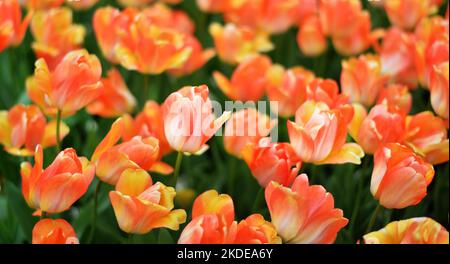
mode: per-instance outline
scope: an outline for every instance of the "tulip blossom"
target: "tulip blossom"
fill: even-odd
[[[172,173],[172,168],[168,165],[160,161],[159,146],[159,140],[150,136],[144,138],[140,136],[133,136],[130,140],[117,144],[123,136],[125,128],[124,120],[119,117],[113,124],[109,132],[96,148],[92,157],[92,161],[96,163],[96,175],[103,181],[112,185],[116,184],[121,174],[127,169],[134,169],[141,168],[147,171],[154,171],[164,174],[168,174]]]
[[[26,5],[29,9],[36,10],[49,10],[53,8],[56,8],[60,6],[64,3],[64,0],[25,0],[26,4]]]
[[[158,26],[164,28],[172,29],[184,34],[193,36],[195,32],[195,25],[186,12],[179,10],[173,10],[166,5],[157,3],[149,7],[143,9],[140,15],[147,19],[150,23]]]
[[[83,157],[78,157],[75,150],[71,148],[66,149],[59,153],[53,162],[45,169],[43,169],[43,152],[42,148],[39,144],[36,148],[33,167],[28,161],[21,164],[22,188],[23,196],[30,207],[39,210],[36,212],[59,213],[68,210],[87,190],[94,177],[95,171],[95,165]]]
[[[168,228],[172,230],[178,230],[180,225],[186,221],[186,212],[181,209],[173,209],[174,205],[173,200],[176,194],[175,189],[158,182],[152,185],[150,176],[144,171],[139,169],[135,170],[131,169],[127,169],[122,173],[116,186],[116,190],[109,193],[109,197],[117,220],[120,228],[126,233],[139,234],[145,234],[156,228]]]
[[[449,61],[435,66],[431,74],[430,85],[430,89],[431,103],[434,110],[438,115],[445,119],[449,119]]]
[[[379,147],[387,143],[391,143],[400,142],[405,132],[405,115],[398,108],[386,105],[387,104],[378,104],[372,108],[368,115],[363,106],[354,106],[355,114],[349,128],[349,131],[352,136],[364,150],[367,153],[373,154],[377,149]]]
[[[18,0],[2,0],[0,3],[0,53],[6,48],[10,46],[18,46],[22,41],[25,35],[27,28],[32,16],[32,12],[29,12],[22,22],[22,13],[19,4]]]
[[[271,217],[274,226],[284,243],[297,244],[332,244],[336,238],[338,232],[347,225],[348,221],[343,215],[342,210],[334,208],[334,201],[333,196],[329,193],[320,185],[309,185],[308,177],[304,174],[300,174],[295,180],[291,187],[285,187],[276,182],[272,181],[265,190],[265,198]]]
[[[209,91],[206,85],[200,86],[187,86],[169,95],[162,106],[164,123],[164,129],[166,138],[171,148],[179,152],[185,152],[193,154],[201,154],[209,147],[205,144],[230,117],[231,112],[224,112],[220,117],[216,119],[213,112],[212,104],[209,98]]]
[[[358,24],[354,22],[359,20],[362,10],[362,6],[360,0],[321,0],[319,4],[319,9],[320,19],[324,33],[329,36],[336,37],[349,36],[353,32],[358,25]]]
[[[230,64],[237,64],[250,55],[255,55],[261,52],[267,52],[273,49],[273,45],[265,33],[255,31],[250,28],[242,26],[237,26],[233,24],[227,24],[223,26],[217,23],[212,23],[209,28],[210,34],[212,35],[217,53],[221,60]]]
[[[241,152],[246,145],[250,143],[257,144],[261,138],[268,136],[270,132],[277,124],[277,120],[273,119],[253,108],[246,108],[233,113],[229,121],[225,124],[224,139],[224,147],[227,152],[239,158],[243,157]]]
[[[401,113],[406,115],[411,111],[412,105],[412,96],[410,92],[408,87],[404,85],[392,84],[385,88],[386,89],[381,89],[378,99],[377,104],[385,104],[389,107],[398,109]]]
[[[302,67],[295,67],[287,69],[280,65],[274,65],[269,69],[268,74],[267,94],[269,98],[270,102],[277,102],[277,107],[271,107],[271,111],[272,111],[283,117],[288,118],[295,115],[295,111],[307,100],[307,86],[315,79],[314,73]]]
[[[230,2],[229,0],[196,0],[197,5],[200,10],[204,12],[214,13],[218,13],[223,12],[229,8]]]
[[[73,50],[79,49],[84,39],[86,32],[85,26],[74,24],[72,22],[72,11],[68,8],[57,8],[46,11],[44,10],[36,12],[33,16],[30,28],[35,41],[33,42],[32,46],[37,58],[44,58],[50,70],[53,70],[66,53]]]
[[[374,167],[371,180],[371,192],[375,198],[383,207],[391,209],[400,209],[418,204],[427,194],[427,187],[431,182],[434,176],[434,170],[432,165],[426,162],[409,148],[397,143],[390,143],[378,148],[374,155]]]
[[[178,244],[276,244],[281,242],[272,224],[264,220],[262,216],[258,214],[254,214],[243,220],[238,224],[234,219],[234,206],[231,197],[225,194],[219,194],[214,190],[209,190],[198,196],[194,202],[192,212],[192,220],[184,229],[178,241]]]
[[[73,8],[77,10],[86,10],[90,8],[96,4],[99,0],[66,0],[69,5]]]
[[[316,78],[310,82],[307,87],[307,100],[312,100],[312,101],[325,103],[329,108],[334,109],[338,109],[342,110],[347,120],[352,118],[353,112],[352,108],[349,104],[349,100],[348,96],[339,92],[339,88],[336,82],[331,79],[326,79]]]
[[[42,107],[47,114],[54,115],[60,110],[63,116],[67,116],[73,114],[77,111],[90,103],[98,97],[102,86],[101,80],[101,65],[97,57],[88,53],[85,49],[68,52],[53,70],[49,69],[48,65],[44,59],[38,59],[35,64],[35,71],[33,76],[27,79],[26,85],[28,94],[32,101]]]
[[[324,53],[328,46],[326,37],[322,30],[319,18],[316,16],[309,16],[300,27],[297,36],[297,43],[299,47],[303,54],[307,56],[312,56],[310,57],[318,56]]]
[[[25,156],[33,156],[37,145],[40,144],[44,148],[56,145],[56,121],[47,122],[46,118],[38,107],[34,105],[25,106],[23,105],[16,105],[8,111],[0,111],[0,143],[4,146],[6,151],[14,155]],[[60,137],[61,140],[68,134],[70,129],[66,124],[62,123]]]
[[[55,220],[47,218],[41,220],[35,224],[32,233],[32,244],[79,244],[77,236],[73,228],[66,220],[62,219],[57,219]]]
[[[404,141],[406,145],[410,146],[415,152],[423,157],[426,162],[433,164],[437,164],[449,161],[449,141],[445,121],[440,118],[435,116],[432,112],[428,112],[423,112],[406,118],[406,129]]]
[[[229,1],[228,7],[225,11],[225,19],[227,22],[242,26],[246,26],[258,31],[264,31],[270,34],[282,33],[289,29],[293,25],[300,20],[300,12],[302,5],[301,1],[297,0],[286,0],[282,1],[276,0],[254,0],[248,1]]]
[[[389,0],[384,2],[384,7],[391,23],[397,27],[406,30],[412,30],[421,19],[431,13],[433,8],[432,0]]]
[[[108,118],[109,117],[117,117],[126,113],[132,112],[136,105],[136,100],[133,95],[129,90],[125,82],[120,73],[117,69],[110,69],[107,74],[107,78],[102,78],[102,86],[100,90],[100,94],[97,99],[87,106],[87,110],[90,114],[97,115]]]
[[[127,141],[135,136],[139,135],[145,138],[151,136],[157,138],[159,142],[160,150],[160,155],[163,156],[171,152],[171,148],[167,141],[164,131],[164,122],[162,114],[162,108],[157,102],[153,101],[148,101],[145,105],[142,111],[137,115],[135,119],[128,115],[123,116],[125,129],[121,139]]]
[[[129,70],[135,70],[142,73],[149,74],[159,74],[170,69],[180,68],[184,64],[191,54],[191,48],[185,47],[184,43],[185,39],[184,35],[175,30],[162,27],[152,24],[150,20],[143,15],[137,15],[131,23],[124,28],[120,35],[120,41],[114,46],[114,51],[119,63],[125,68]]]
[[[365,244],[448,244],[449,242],[449,233],[442,225],[430,218],[426,217],[417,217],[404,220],[396,221],[391,222],[383,228],[377,231],[364,235],[363,239]]]
[[[107,60],[113,63],[118,63],[118,59],[115,50],[116,45],[119,41],[121,36],[126,30],[138,14],[138,10],[130,8],[121,11],[115,8],[109,6],[96,9],[93,18],[93,29],[99,46],[102,52],[103,56],[105,56]]]
[[[383,89],[386,79],[385,77],[381,75],[381,66],[379,57],[376,55],[369,54],[367,55],[362,55],[356,58],[349,59],[342,62],[341,82],[341,86],[343,94],[347,95],[352,103],[360,103],[368,107],[374,103],[381,89]]]
[[[263,138],[256,144],[248,143],[241,152],[245,162],[246,162],[254,176],[262,187],[266,187],[271,181],[275,181],[285,186],[290,186],[298,174],[301,167],[301,161],[296,155],[294,150],[290,144],[286,143],[271,143],[271,138]]]
[[[242,61],[233,73],[231,79],[229,80],[222,74],[217,71],[213,73],[214,78],[219,88],[227,97],[235,101],[258,101],[264,94],[267,84],[267,73],[271,65],[271,61],[269,57],[261,55],[253,56],[247,58]]]
[[[354,143],[346,143],[347,131],[347,127],[350,121],[348,114],[348,110],[340,109],[331,109],[324,102],[307,101],[298,109],[295,115],[295,122],[288,121],[287,125],[290,142],[296,153],[303,162],[318,164],[336,164],[349,163],[360,164],[361,159],[365,154],[359,145]]]

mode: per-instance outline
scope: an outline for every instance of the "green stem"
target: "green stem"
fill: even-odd
[[[174,175],[173,179],[173,183],[172,183],[174,188],[176,188],[177,181],[180,171],[183,155],[183,154],[180,150],[177,155],[177,157],[175,167]]]
[[[62,111],[59,109],[58,108],[57,115],[56,119],[57,117],[56,123],[57,121],[56,128],[56,144],[57,152],[59,153],[61,150],[61,146],[60,131],[61,121]]]
[[[231,196],[233,196],[234,188],[234,184],[236,172],[236,160],[234,157],[230,157],[229,163],[228,182],[228,194]]]
[[[258,192],[255,198],[251,211],[252,213],[257,211],[261,198],[262,195],[263,197],[264,192],[264,188],[260,187]]]
[[[367,228],[365,233],[368,234],[372,229],[376,221],[376,219],[382,208],[381,204],[378,204],[370,220]]]
[[[89,241],[90,244],[93,240],[95,234],[96,228],[97,211],[98,203],[98,194],[102,184],[102,181],[99,180],[96,186],[94,194],[94,209],[93,214],[92,225],[88,241]]]

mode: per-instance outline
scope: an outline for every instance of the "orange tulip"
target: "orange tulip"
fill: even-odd
[[[334,109],[338,109],[342,110],[346,118],[350,120],[354,112],[349,104],[349,98],[344,94],[339,93],[339,88],[335,80],[330,79],[326,79],[316,78],[308,84],[307,89],[307,99],[318,102],[322,102],[326,104],[329,108]]]
[[[113,124],[109,132],[96,148],[92,157],[92,161],[96,163],[96,174],[99,178],[101,180],[112,185],[115,185],[123,171],[127,169],[136,169],[141,168],[145,170],[158,172],[164,174],[168,174],[172,173],[172,168],[168,165],[160,161],[159,146],[159,141],[153,137],[142,138],[141,136],[136,136],[127,141],[117,144],[117,143],[123,136],[125,126],[123,118],[118,118]]]
[[[430,89],[431,103],[434,110],[438,115],[445,119],[449,119],[449,61],[441,64],[434,67],[434,69],[431,74],[430,83]]]
[[[295,117],[295,122],[288,121],[287,125],[290,142],[296,153],[303,162],[318,164],[336,164],[349,163],[360,164],[361,159],[365,154],[359,145],[354,143],[346,143],[347,131],[347,126],[350,121],[347,112],[353,110],[335,109],[330,109],[324,102],[306,101],[297,111]]]
[[[355,112],[354,118],[350,125],[349,131],[352,136],[364,150],[367,153],[373,154],[377,149],[379,147],[387,143],[391,143],[400,142],[405,132],[405,116],[400,110],[395,107],[392,107],[385,104],[378,104],[371,109],[368,116],[363,106],[354,106]]]
[[[385,88],[386,89],[381,89],[378,99],[377,104],[385,104],[389,107],[397,108],[401,113],[406,115],[411,111],[412,105],[412,96],[407,86],[402,85],[392,84]]]
[[[68,210],[87,190],[94,177],[95,171],[95,165],[83,157],[78,157],[75,150],[71,148],[65,150],[59,153],[53,162],[43,171],[43,152],[42,148],[39,144],[36,148],[35,159],[33,168],[29,162],[23,162],[21,165],[22,187],[22,192],[25,199],[29,206],[40,211],[51,213],[59,213]]]
[[[147,74],[159,74],[170,69],[180,68],[184,64],[191,54],[191,49],[184,45],[185,38],[183,34],[175,30],[157,26],[150,21],[146,16],[141,14],[134,17],[134,20],[120,32],[120,39],[114,47],[114,51],[119,63],[125,68],[129,70],[135,70]]]
[[[418,217],[416,218],[411,218],[406,220],[394,221],[390,223],[380,230],[364,235],[364,240],[365,244],[448,244],[449,242],[449,233],[442,225],[430,218],[424,217]]]
[[[55,220],[47,218],[48,219],[43,219],[36,223],[33,229],[32,234],[32,244],[79,244],[77,236],[74,229],[66,220],[62,219],[57,219]]]
[[[191,50],[191,53],[189,57],[186,61],[180,68],[176,69],[169,70],[169,73],[175,76],[179,76],[191,74],[205,65],[211,58],[215,56],[215,51],[212,49],[204,49],[199,41],[195,37],[190,35],[186,35],[184,43],[185,47]]]
[[[197,5],[200,10],[204,12],[215,13],[219,13],[223,12],[229,8],[230,2],[229,0],[196,0]]]
[[[127,169],[121,175],[115,190],[110,192],[109,195],[114,212],[120,228],[126,233],[139,234],[145,234],[156,228],[168,228],[172,230],[178,230],[180,225],[186,221],[186,212],[181,209],[177,209],[173,210],[174,206],[173,200],[176,194],[175,189],[158,182],[158,183],[151,185],[151,178],[145,171],[141,170]]]
[[[437,164],[449,161],[449,141],[445,121],[440,118],[435,116],[432,112],[427,111],[411,116],[406,117],[406,131],[404,140],[405,144],[411,147],[415,152],[423,157],[426,162],[433,164]]]
[[[362,6],[360,0],[320,0],[319,7],[319,11],[322,28],[325,34],[333,37],[337,37],[350,36],[354,32],[358,25],[355,21],[359,21],[362,11]]]
[[[184,11],[178,10],[173,10],[163,4],[157,3],[153,5],[142,10],[141,15],[147,19],[149,23],[157,25],[159,27],[165,28],[172,29],[184,34],[191,35],[195,34],[195,24]]]
[[[314,73],[302,67],[294,67],[290,69],[286,69],[280,65],[274,65],[269,69],[268,74],[267,94],[271,102],[276,102],[278,107],[271,107],[271,110],[284,118],[288,118],[295,115],[295,111],[299,108],[301,104],[305,102],[307,98],[307,86],[315,79]]]
[[[230,119],[226,124],[223,138],[224,142],[224,147],[227,152],[241,159],[242,155],[241,152],[248,143],[257,144],[261,138],[268,136],[273,127],[277,126],[277,120],[273,119],[253,108],[246,108],[233,113]]]
[[[383,37],[380,53],[379,51],[382,69],[381,71],[382,75],[386,75],[394,82],[407,85],[412,88],[417,86],[418,76],[415,67],[414,60],[415,48],[413,35],[408,33],[403,32],[397,28],[390,28]]]
[[[271,61],[269,57],[260,55],[249,57],[243,60],[232,74],[231,80],[228,80],[224,75],[219,72],[215,71],[213,75],[216,82],[221,91],[229,98],[235,101],[239,100],[244,102],[249,101],[258,101],[264,94],[267,84],[267,73],[271,65]]]
[[[275,181],[285,186],[290,186],[298,174],[301,167],[301,161],[296,155],[294,150],[290,144],[286,143],[271,143],[271,138],[263,138],[256,144],[250,143],[245,146],[241,153],[245,162],[246,162],[255,178],[256,178],[260,185],[265,188],[271,181]]]
[[[328,244],[333,243],[338,232],[348,223],[348,219],[344,218],[342,210],[334,208],[334,200],[332,195],[319,185],[310,186],[307,175],[301,174],[295,180],[291,188],[285,187],[273,181],[269,184],[265,190],[265,198],[271,217],[274,226],[284,243],[303,244],[320,244],[324,243]]]
[[[35,64],[36,68],[33,76],[27,79],[26,85],[28,94],[32,101],[44,109],[47,114],[54,115],[57,111],[61,111],[63,116],[71,115],[96,99],[99,95],[102,84],[100,80],[101,76],[101,65],[97,57],[88,53],[85,49],[68,52],[53,71],[49,69],[44,59],[38,59]]]
[[[229,1],[231,2],[225,12],[225,21],[242,26],[247,26],[258,31],[263,31],[272,34],[283,33],[300,20],[300,12],[302,5],[301,1],[297,0],[286,0],[282,1],[276,0],[254,0],[248,1]]]
[[[103,55],[109,61],[113,63],[118,63],[118,59],[115,50],[115,45],[119,42],[121,34],[123,34],[138,14],[138,10],[130,8],[121,11],[115,8],[109,6],[96,9],[93,18],[93,29],[96,36],[96,39],[101,50]]]
[[[418,156],[409,148],[397,143],[390,143],[377,149],[374,155],[374,167],[371,180],[371,192],[375,198],[383,207],[391,209],[401,209],[410,206],[416,205],[427,195],[427,187],[432,181],[434,174],[434,170],[432,165],[425,162],[422,158]]]
[[[303,54],[307,56],[318,56],[324,53],[328,46],[326,37],[322,30],[321,24],[319,18],[314,15],[308,17],[300,27],[297,36],[297,43],[299,47]]]
[[[44,58],[51,71],[52,71],[67,52],[74,50],[79,49],[84,39],[86,32],[85,26],[74,24],[72,22],[72,11],[68,8],[55,8],[47,11],[43,10],[35,13],[31,21],[31,31],[35,40],[32,45],[33,50],[38,58]]]
[[[29,12],[22,22],[21,19],[22,15],[18,0],[4,0],[0,2],[0,53],[6,48],[10,46],[18,46],[22,41],[26,32],[27,28],[32,16],[32,12]]]
[[[414,29],[417,23],[424,17],[433,12],[433,8],[437,8],[431,4],[433,4],[431,0],[389,0],[384,2],[384,7],[391,23],[397,27],[401,28],[405,30],[410,30]]]
[[[374,103],[379,93],[383,88],[385,84],[386,78],[381,75],[381,69],[380,60],[377,55],[367,54],[369,55],[362,55],[356,58],[352,58],[348,60],[344,60],[342,63],[341,82],[342,93],[348,96],[352,103],[360,103],[368,107]]]
[[[122,136],[123,140],[127,141],[135,136],[139,135],[144,138],[152,136],[159,140],[160,152],[160,156],[164,156],[172,151],[170,146],[167,141],[164,131],[164,122],[162,114],[162,108],[157,102],[153,101],[148,101],[145,105],[143,110],[138,114],[133,121],[132,116],[126,115],[122,118],[124,119],[125,130]]]
[[[33,9],[42,10],[49,10],[53,8],[56,8],[60,6],[64,3],[64,0],[25,0],[26,2],[26,6],[30,9],[35,10]]]
[[[227,24],[225,27],[217,23],[212,23],[209,28],[210,33],[213,38],[216,50],[221,60],[230,64],[237,64],[250,55],[255,55],[261,52],[266,52],[273,49],[273,45],[270,41],[266,33],[257,32],[247,27],[239,26],[239,27],[233,24]]]
[[[77,10],[86,10],[94,6],[99,0],[67,0],[66,2],[73,8]]]
[[[87,110],[90,114],[108,118],[112,117],[116,117],[122,115],[126,113],[132,112],[136,105],[136,100],[131,92],[129,91],[127,86],[120,73],[117,69],[110,69],[107,74],[107,78],[102,78],[102,86],[100,90],[100,94],[97,99],[87,106]]]
[[[207,150],[208,146],[205,144],[229,118],[231,113],[226,111],[220,117],[216,119],[212,110],[212,104],[209,98],[209,91],[206,85],[200,86],[187,86],[182,88],[176,92],[172,93],[165,101],[162,107],[163,109],[164,129],[166,138],[171,148],[179,152],[187,152],[193,154],[200,154]]]
[[[41,144],[44,148],[56,145],[56,122],[54,121],[47,123],[45,117],[37,106],[31,105],[27,106],[23,105],[16,105],[8,111],[0,111],[0,143],[4,146],[6,151],[14,155],[25,156],[33,156],[37,145]],[[62,140],[69,132],[69,128],[66,124],[61,123],[60,139]]]
[[[219,194],[214,190],[209,190],[198,196],[194,202],[192,213],[192,220],[184,229],[178,241],[179,244],[260,244],[279,243],[281,242],[272,224],[264,220],[262,216],[257,214],[252,215],[238,224],[234,219],[234,206],[231,197],[225,194]]]

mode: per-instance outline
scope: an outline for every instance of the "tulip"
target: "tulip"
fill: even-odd
[[[96,9],[93,18],[93,28],[96,38],[96,39],[104,57],[109,61],[113,63],[118,63],[119,60],[115,51],[115,48],[119,41],[121,36],[126,30],[134,20],[138,13],[138,10],[130,8],[125,9],[121,12],[120,10],[110,7],[104,7]]]
[[[442,225],[430,218],[426,217],[417,217],[404,220],[390,222],[390,223],[380,230],[364,235],[363,239],[365,244],[449,244],[449,233]]]
[[[397,143],[390,143],[377,149],[374,155],[374,167],[371,180],[371,185],[370,189],[372,194],[379,203],[386,208],[400,209],[418,204],[427,194],[427,187],[432,181],[434,174],[434,170],[432,165],[425,162],[422,158],[418,156],[409,148]]]
[[[344,114],[346,119],[351,119],[353,112],[349,103],[349,98],[345,94],[339,93],[339,88],[335,80],[330,79],[326,79],[316,78],[308,84],[307,89],[307,100],[310,100],[318,102],[322,102],[326,104],[329,108],[334,109],[338,109],[342,110]]]
[[[226,11],[229,6],[229,0],[196,0],[197,5],[200,10],[204,12],[213,13],[220,13]]]
[[[29,162],[23,162],[21,165],[22,189],[23,196],[30,207],[42,212],[55,213],[60,213],[69,209],[87,190],[94,177],[95,171],[95,165],[83,157],[78,157],[75,150],[71,148],[65,150],[59,153],[53,162],[45,169],[43,169],[43,152],[42,148],[39,144],[36,148],[35,159],[33,168]]]
[[[73,8],[77,10],[85,10],[89,9],[95,5],[99,0],[67,0],[67,3]]]
[[[115,191],[111,191],[109,195],[114,212],[120,228],[126,233],[137,234],[145,234],[156,228],[168,228],[172,230],[178,230],[180,225],[186,221],[186,212],[181,209],[177,209],[173,210],[174,207],[173,200],[176,194],[175,189],[171,187],[168,187],[161,183],[157,183],[149,186],[151,182],[150,176],[143,170],[126,170],[121,175]]]
[[[108,118],[113,117],[117,117],[126,113],[132,112],[136,105],[136,100],[133,95],[129,90],[125,82],[120,73],[117,69],[110,69],[107,74],[107,78],[102,78],[102,86],[100,90],[100,94],[97,99],[87,106],[87,110],[90,114]]]
[[[435,116],[432,112],[426,111],[415,115],[406,117],[406,129],[404,141],[406,145],[410,146],[415,152],[423,157],[426,162],[433,164],[438,164],[446,162],[449,160],[449,143],[446,125],[444,120]]]
[[[172,173],[172,168],[168,165],[160,161],[159,148],[159,141],[153,137],[142,138],[141,136],[136,136],[127,141],[117,144],[124,132],[124,120],[119,117],[113,124],[109,132],[96,148],[92,157],[92,161],[96,163],[96,174],[100,180],[112,185],[116,185],[121,174],[127,169],[136,169],[141,168],[145,170],[158,172],[162,174],[168,174]]]
[[[229,64],[236,64],[240,62],[244,59],[249,56],[258,54],[260,52],[267,52],[273,49],[273,45],[265,33],[255,31],[250,28],[241,26],[239,27],[233,24],[227,24],[225,27],[217,23],[212,23],[209,28],[210,33],[213,38],[216,50],[220,59]]]
[[[49,10],[53,8],[56,8],[60,6],[64,3],[64,0],[26,0],[26,7],[32,10],[38,9],[36,10]]]
[[[328,46],[326,37],[323,33],[319,18],[315,15],[308,17],[300,27],[297,36],[297,43],[299,47],[303,54],[307,56],[312,56],[310,57],[318,56],[324,53]]]
[[[141,15],[151,23],[163,28],[172,29],[184,34],[193,36],[195,32],[195,24],[184,11],[178,10],[172,10],[167,6],[161,3],[157,3],[153,5],[142,10]]]
[[[267,84],[267,73],[271,65],[271,61],[269,57],[261,55],[249,57],[243,60],[232,74],[231,80],[228,80],[224,75],[217,71],[213,73],[214,78],[221,91],[230,99],[236,101],[258,101],[264,94]]]
[[[152,136],[159,140],[160,152],[160,156],[164,156],[172,151],[170,146],[167,141],[164,131],[164,122],[162,114],[162,108],[157,102],[153,101],[147,101],[142,111],[137,115],[135,119],[128,115],[123,116],[124,122],[124,132],[122,136],[123,140],[127,141],[135,136],[139,135],[144,138]]]
[[[280,65],[274,65],[269,69],[268,74],[267,94],[269,98],[270,102],[276,102],[278,107],[270,107],[273,112],[285,118],[289,118],[295,115],[295,111],[307,100],[307,85],[312,82],[315,76],[313,72],[301,67],[294,67],[290,69],[285,69]]]
[[[224,147],[227,152],[239,158],[242,158],[242,151],[246,145],[250,143],[257,144],[261,138],[268,136],[270,132],[277,124],[277,120],[273,119],[253,108],[246,108],[233,113],[230,119],[225,126],[224,137]]]
[[[162,107],[163,111],[164,129],[166,138],[171,148],[179,152],[185,152],[193,154],[202,154],[208,147],[206,143],[229,118],[231,113],[225,111],[219,118],[215,119],[212,109],[212,104],[209,98],[209,91],[206,85],[201,86],[187,86],[171,94],[165,101]]]
[[[262,187],[265,188],[271,181],[275,181],[285,186],[290,186],[298,174],[301,167],[301,161],[296,155],[294,150],[290,144],[286,143],[271,143],[269,138],[263,138],[256,144],[248,143],[241,152],[245,162],[246,162],[254,176]]]
[[[347,110],[339,109],[330,109],[324,102],[306,101],[297,111],[295,117],[295,122],[288,121],[287,125],[290,142],[297,155],[302,161],[317,164],[336,164],[349,163],[360,164],[361,159],[365,154],[359,145],[354,143],[346,143],[347,129],[350,120],[347,116]]]
[[[333,196],[329,193],[320,185],[309,186],[308,178],[305,174],[301,174],[295,180],[291,188],[285,187],[273,181],[269,184],[265,190],[265,198],[271,217],[273,225],[284,243],[301,244],[328,244],[333,243],[339,231],[348,224],[348,219],[344,218],[342,210],[334,208],[334,201]]]
[[[185,47],[184,43],[185,39],[184,35],[172,29],[165,28],[152,24],[150,20],[143,15],[137,15],[134,19],[128,26],[124,27],[119,40],[114,47],[114,51],[119,63],[125,68],[129,70],[135,70],[145,74],[159,74],[170,69],[180,68],[184,64],[191,54],[191,48]]]
[[[351,123],[349,132],[356,141],[364,150],[367,153],[373,154],[379,147],[387,143],[391,143],[400,142],[405,132],[405,115],[395,107],[391,107],[385,104],[378,104],[371,109],[367,116],[366,111],[363,107],[354,107],[355,111],[355,116]]]
[[[214,190],[209,190],[198,196],[194,202],[192,212],[192,220],[184,229],[178,241],[179,244],[260,244],[279,243],[281,242],[272,224],[264,220],[262,216],[258,214],[251,215],[247,219],[243,220],[238,224],[234,219],[234,206],[231,197],[225,194],[219,194]]]
[[[47,114],[54,115],[59,111],[64,116],[71,115],[96,99],[99,95],[102,84],[100,80],[101,76],[101,65],[97,57],[88,53],[85,49],[68,52],[53,70],[49,69],[44,59],[38,59],[35,64],[36,68],[33,76],[27,79],[26,85],[28,94],[32,101],[44,109]]]
[[[63,219],[57,219],[55,220],[47,218],[41,220],[35,224],[32,233],[32,244],[79,244],[77,236],[74,229],[68,222]]]
[[[247,26],[257,31],[263,31],[272,34],[282,33],[286,31],[300,19],[299,15],[302,5],[301,1],[295,0],[286,0],[282,1],[276,0],[254,0],[250,1],[230,1],[225,12],[225,21],[242,26]]]
[[[47,123],[45,117],[37,106],[31,105],[27,106],[21,105],[16,105],[8,111],[0,111],[0,128],[3,132],[0,132],[0,143],[5,146],[5,150],[14,155],[25,156],[33,156],[37,145],[40,144],[44,148],[56,145],[56,137],[55,132],[56,122],[54,121]],[[70,129],[66,124],[62,123],[60,137],[61,140],[68,134]]]
[[[390,0],[384,2],[384,7],[391,23],[395,26],[401,28],[405,30],[412,30],[421,19],[431,13],[433,7],[431,0]]]
[[[32,16],[32,12],[29,12],[22,22],[21,19],[22,15],[18,0],[4,0],[0,2],[0,53],[6,48],[10,46],[18,46],[22,41],[25,35],[27,28]]]
[[[430,83],[430,89],[431,103],[434,110],[438,115],[445,119],[449,120],[449,65],[448,61],[446,62],[435,66],[431,74]]]
[[[358,21],[361,15],[362,11],[362,6],[360,0],[321,0],[319,4],[319,11],[322,28],[325,34],[334,37],[350,36],[355,30],[359,24],[354,21]]]
[[[388,105],[388,109],[390,107],[398,109],[402,114],[406,115],[411,111],[412,105],[412,96],[410,92],[408,87],[404,85],[392,84],[385,88],[386,89],[381,89],[378,99],[377,104],[384,104]]]
[[[344,60],[342,63],[341,82],[341,86],[343,94],[347,95],[352,103],[360,103],[368,107],[374,103],[380,91],[383,89],[386,79],[385,77],[381,75],[381,66],[379,57],[376,55],[369,54],[367,55],[362,55],[356,58],[352,58],[348,60]]]
[[[72,11],[68,8],[55,8],[47,11],[43,10],[35,13],[31,21],[31,31],[35,41],[32,43],[32,48],[38,58],[44,58],[50,70],[53,70],[58,64],[61,59],[70,51],[79,49],[82,44],[87,31],[84,26],[75,24],[72,23]]]

